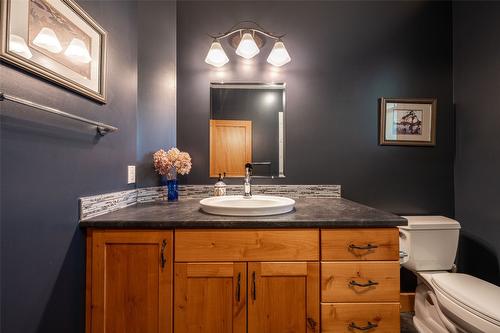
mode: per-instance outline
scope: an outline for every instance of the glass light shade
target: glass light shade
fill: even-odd
[[[275,66],[279,67],[284,65],[291,61],[291,59],[285,47],[283,42],[279,41],[277,41],[267,59],[267,62]]]
[[[51,28],[43,27],[37,35],[33,41],[34,44],[49,51],[53,53],[58,53],[62,51],[62,47],[55,33]]]
[[[9,50],[18,54],[28,59],[32,58],[32,54],[23,38],[19,36],[14,34],[10,34],[9,43]]]
[[[260,51],[251,34],[247,32],[248,33],[244,33],[238,46],[236,50],[236,54],[244,58],[249,59],[253,57],[259,53]]]
[[[221,45],[219,41],[214,41],[211,46],[209,50],[205,59],[205,62],[211,65],[216,67],[220,67],[224,65],[229,62],[229,60]]]
[[[89,52],[85,44],[82,40],[77,38],[73,38],[70,43],[68,47],[65,51],[64,54],[73,61],[78,62],[85,63],[89,63],[92,59],[90,56]]]

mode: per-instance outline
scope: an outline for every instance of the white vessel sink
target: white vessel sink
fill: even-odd
[[[249,198],[240,195],[224,196],[206,198],[201,200],[200,203],[202,210],[210,214],[232,216],[264,216],[281,214],[289,212],[293,210],[295,203],[296,202],[292,199],[284,197],[272,196],[254,195]]]

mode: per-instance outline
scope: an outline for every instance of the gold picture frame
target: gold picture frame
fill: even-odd
[[[1,36],[0,59],[13,65],[101,103],[106,103],[106,64],[107,32],[87,13],[73,0],[0,0],[0,29]]]
[[[386,145],[417,146],[436,146],[436,130],[437,98],[380,98],[379,145]]]

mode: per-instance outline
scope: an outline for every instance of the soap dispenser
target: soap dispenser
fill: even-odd
[[[225,196],[226,194],[226,185],[223,181],[223,180],[225,176],[225,172],[224,175],[219,174],[219,178],[217,182],[214,186],[214,196]]]

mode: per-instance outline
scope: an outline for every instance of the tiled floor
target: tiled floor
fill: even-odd
[[[412,317],[413,319],[413,313],[401,313],[401,333],[418,333],[418,332],[415,327],[414,328]]]

